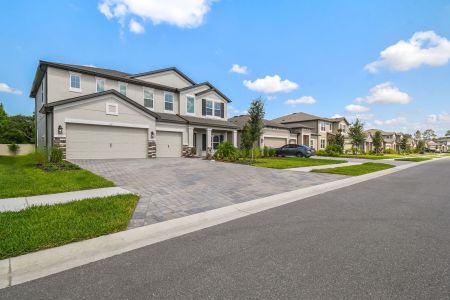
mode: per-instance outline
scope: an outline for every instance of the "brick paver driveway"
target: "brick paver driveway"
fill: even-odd
[[[117,185],[133,192],[138,193],[141,197],[128,227],[137,227],[188,215],[272,195],[344,178],[340,175],[313,173],[307,173],[254,167],[236,164],[184,158],[161,158],[157,159],[91,160],[79,160],[73,161],[82,167],[111,180]]]

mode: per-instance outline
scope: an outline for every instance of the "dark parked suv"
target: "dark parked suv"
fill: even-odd
[[[309,147],[304,145],[294,144],[289,144],[277,149],[276,150],[276,156],[289,156],[304,157],[308,158],[315,154],[315,151]]]

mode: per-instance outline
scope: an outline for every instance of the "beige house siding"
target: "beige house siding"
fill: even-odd
[[[159,73],[137,77],[135,78],[138,79],[143,80],[145,81],[163,85],[177,88],[179,89],[187,87],[192,85],[192,84],[181,76],[176,72],[172,70],[169,71],[160,73]]]
[[[45,84],[48,77],[44,75],[43,79],[37,92],[35,100],[35,105],[36,109],[35,113],[36,119],[36,143],[37,147],[41,148],[46,146],[46,115],[39,112],[39,111],[45,103],[46,95],[47,91],[45,89]]]
[[[55,107],[54,110],[53,132],[55,137],[65,136],[66,130],[66,124],[68,120],[73,120],[86,121],[86,123],[99,122],[109,122],[118,125],[123,124],[131,127],[134,125],[141,125],[148,126],[149,132],[156,131],[155,118],[145,114],[130,104],[113,95],[107,95],[83,101],[67,104]],[[118,104],[118,116],[106,114],[106,103]],[[62,135],[58,134],[58,127],[61,125],[63,131]]]
[[[199,87],[191,89],[186,91],[180,92],[180,114],[182,115],[186,115],[187,113],[187,98],[185,98],[189,95],[195,97],[194,116],[199,117],[203,117],[202,114],[202,96],[195,96],[195,94],[199,93],[208,89],[210,88],[206,85],[204,85]]]

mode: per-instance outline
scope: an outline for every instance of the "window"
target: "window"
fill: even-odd
[[[326,127],[324,122],[321,122],[320,125],[320,130],[322,131],[326,131]]]
[[[96,79],[96,92],[101,92],[105,91],[105,80],[103,79]]]
[[[114,103],[106,103],[106,114],[109,115],[116,115],[117,117],[118,113],[118,104]]]
[[[144,94],[144,107],[151,109],[155,108],[154,107],[154,103],[153,96],[154,98],[153,90],[146,88],[145,87],[143,92]]]
[[[173,105],[174,95],[169,93],[165,93],[164,97],[165,105],[165,111],[173,111]]]
[[[72,91],[81,92],[81,75],[79,74],[74,73],[70,73],[70,86],[69,90]]]
[[[187,96],[187,105],[186,109],[187,113],[192,114],[196,113],[195,112],[195,98],[192,96]]]
[[[120,82],[118,83],[119,87],[119,92],[124,95],[126,96],[127,94],[127,83]]]
[[[320,142],[320,148],[323,149],[325,148],[325,139],[321,139]]]
[[[221,117],[221,105],[223,105],[219,102],[215,102],[214,105],[214,116],[219,117]]]
[[[224,142],[224,135],[216,135],[212,136],[212,146],[214,150],[217,150],[220,144]]]
[[[209,116],[213,116],[213,102],[209,100],[207,100],[206,103],[206,115]]]

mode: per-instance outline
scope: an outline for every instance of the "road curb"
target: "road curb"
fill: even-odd
[[[253,214],[290,203],[373,179],[438,160],[450,158],[446,157],[432,160],[402,165],[397,167],[360,176],[347,178],[331,182],[245,202],[192,215],[116,233],[45,250],[0,261],[0,289],[33,280],[107,258],[166,240]]]

